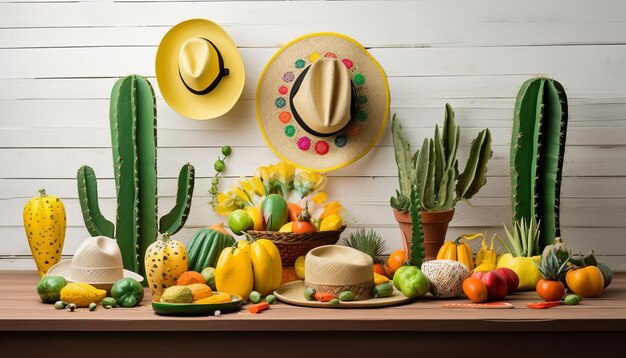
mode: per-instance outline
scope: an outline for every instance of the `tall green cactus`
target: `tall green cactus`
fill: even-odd
[[[409,144],[403,135],[401,124],[394,114],[392,121],[392,134],[400,188],[396,196],[391,198],[390,202],[391,206],[401,212],[409,210],[410,202],[409,198],[411,185],[416,185],[420,196],[422,208],[427,211],[447,210],[453,208],[459,200],[467,200],[474,196],[486,182],[487,164],[492,155],[491,144],[491,135],[489,129],[482,130],[472,142],[469,157],[464,171],[459,175],[457,155],[460,138],[460,127],[456,125],[454,112],[451,105],[447,104],[442,132],[436,124],[434,138],[425,138],[421,148],[411,155]]]
[[[533,78],[525,82],[520,89],[517,97],[514,114],[510,158],[513,217],[516,222],[524,218],[528,223],[533,217],[539,223],[540,239],[540,250],[553,242],[555,237],[560,236],[559,208],[560,204],[560,190],[568,116],[567,96],[563,87],[558,81],[546,78]]]
[[[172,211],[162,217],[157,227],[157,213],[158,209],[156,155],[156,112],[154,94],[151,84],[144,77],[133,75],[119,79],[112,89],[110,105],[110,122],[117,200],[115,225],[102,215],[99,208],[96,177],[92,168],[85,165],[80,168],[77,175],[78,191],[83,217],[87,229],[93,237],[100,235],[115,238],[121,250],[124,267],[145,276],[144,257],[147,247],[156,240],[159,232],[172,235],[182,228],[189,214],[194,185],[194,167],[190,164],[184,165],[179,174],[176,204]]]
[[[414,266],[421,267],[425,257],[424,240],[421,217],[421,205],[418,188],[414,184],[410,191],[410,199],[411,203],[410,208],[410,214],[412,222],[412,232],[410,252],[411,253],[410,264]]]

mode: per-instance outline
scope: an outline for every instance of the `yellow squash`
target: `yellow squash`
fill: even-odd
[[[218,291],[238,295],[245,299],[248,297],[253,288],[253,276],[251,256],[249,251],[236,247],[227,247],[221,253],[218,259],[215,270],[215,283]]]
[[[471,235],[466,235],[458,237],[454,242],[450,241],[446,242],[440,249],[436,258],[438,260],[450,260],[457,261],[465,265],[471,273],[474,268],[473,254],[470,246],[465,242],[460,242],[461,238],[468,241],[482,236],[482,234],[473,234]]]
[[[31,251],[39,272],[40,277],[45,275],[50,267],[57,263],[60,259],[64,242],[66,227],[66,215],[64,206],[60,199],[54,196],[48,196],[44,189],[40,189],[40,196],[34,197],[24,206],[23,215],[24,226]]]
[[[185,247],[181,242],[172,239],[165,233],[162,238],[159,238],[147,248],[144,260],[145,264],[147,279],[150,289],[154,298],[159,299],[166,288],[176,285],[177,280],[182,273],[188,270],[188,255]]]
[[[270,240],[264,239],[258,239],[250,245],[250,252],[252,263],[254,282],[253,286],[255,291],[259,292],[263,295],[269,295],[280,286],[282,275],[282,264],[279,252],[276,246]]]

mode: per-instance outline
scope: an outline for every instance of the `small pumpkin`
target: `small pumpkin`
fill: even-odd
[[[180,275],[188,270],[188,254],[184,245],[180,242],[170,238],[168,234],[164,234],[147,248],[144,260],[148,284],[154,297],[161,297],[165,289],[175,285]]]
[[[195,232],[191,238],[187,246],[189,256],[188,269],[197,272],[202,272],[205,267],[215,267],[220,254],[224,248],[232,246],[235,242],[232,236],[225,231],[222,225],[219,224],[214,226],[200,229]]]
[[[566,280],[568,287],[571,291],[584,298],[592,297],[596,297],[600,295],[604,289],[604,279],[601,270],[595,266],[587,266],[582,268],[576,268],[569,271],[566,275]]]

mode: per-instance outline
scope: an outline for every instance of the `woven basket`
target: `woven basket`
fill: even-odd
[[[284,232],[264,231],[247,231],[248,234],[255,239],[267,239],[273,242],[279,250],[283,267],[289,267],[294,266],[296,258],[306,255],[311,249],[325,245],[331,245],[337,243],[341,233],[345,230],[345,225],[338,230],[334,231],[323,231],[312,233],[300,234]]]

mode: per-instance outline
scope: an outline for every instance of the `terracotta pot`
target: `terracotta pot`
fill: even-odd
[[[422,224],[424,235],[425,259],[426,261],[435,259],[439,250],[444,243],[449,222],[453,219],[454,209],[441,211],[422,211]],[[398,221],[403,238],[406,245],[407,257],[410,257],[410,253],[412,230],[412,222],[409,212],[399,212],[395,209],[393,209],[395,219]]]

